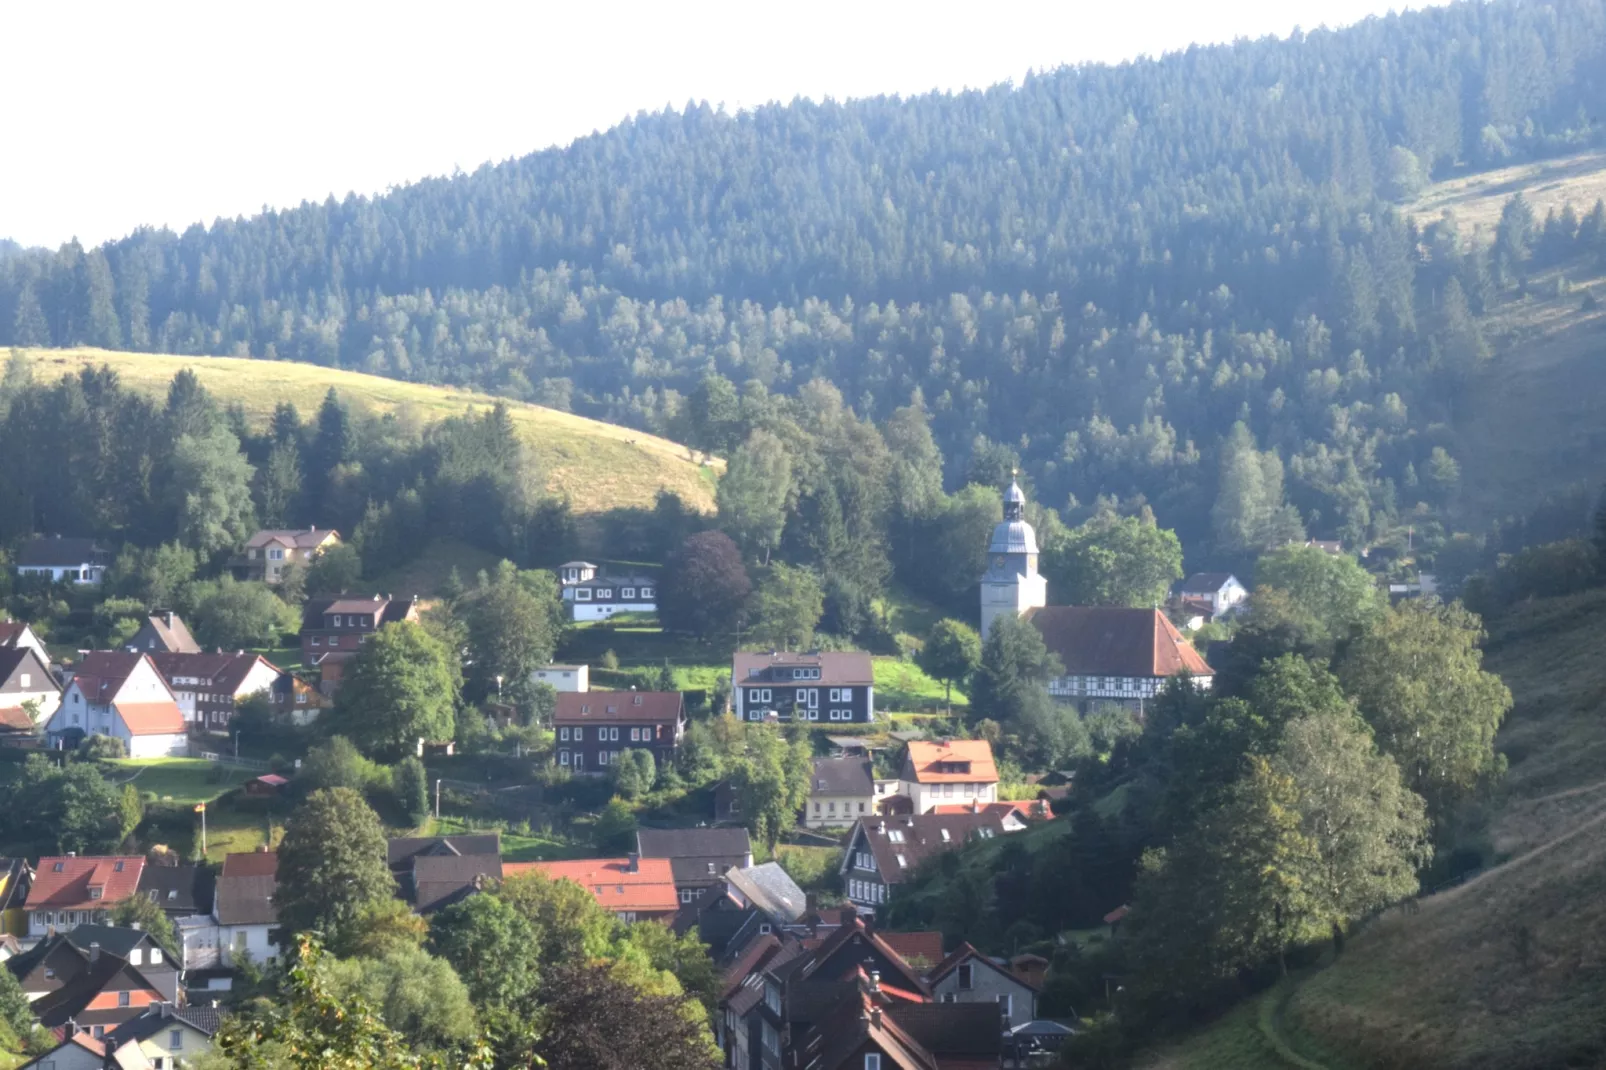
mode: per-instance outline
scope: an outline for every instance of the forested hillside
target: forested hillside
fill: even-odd
[[[699,106],[635,119],[569,147],[368,198],[314,204],[178,234],[147,230],[94,250],[77,246],[0,258],[0,345],[86,344],[180,353],[290,358],[497,392],[668,433],[723,451],[741,440],[709,434],[694,397],[710,374],[788,394],[816,377],[833,381],[859,417],[879,422],[917,396],[929,414],[951,489],[1017,455],[1050,506],[1116,495],[1129,509],[1146,500],[1193,545],[1213,534],[1223,550],[1248,552],[1288,527],[1270,523],[1284,487],[1305,528],[1355,544],[1386,539],[1407,521],[1432,534],[1461,477],[1450,430],[1458,387],[1491,354],[1477,318],[1545,255],[1602,255],[1601,217],[1574,218],[1562,249],[1538,220],[1513,211],[1490,248],[1443,219],[1421,229],[1390,205],[1415,197],[1432,177],[1596,145],[1606,90],[1606,1],[1562,0],[1548,4],[1461,4],[1307,35],[1193,50],[1156,61],[1067,69],[981,92],[767,107],[733,116]],[[1210,527],[1219,479],[1234,517]]]

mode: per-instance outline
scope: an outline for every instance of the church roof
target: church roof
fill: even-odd
[[[1099,606],[1058,606],[1029,609],[1025,615],[1041,634],[1049,651],[1060,657],[1067,675],[1084,675],[1130,677],[1167,677],[1186,671],[1201,677],[1214,676],[1214,671],[1160,611],[1151,609]]]
[[[1038,550],[1033,527],[1024,520],[1003,521],[995,526],[988,550],[989,554],[1037,554]]]

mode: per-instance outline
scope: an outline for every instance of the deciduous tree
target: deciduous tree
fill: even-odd
[[[751,584],[739,550],[729,537],[720,531],[705,531],[689,537],[666,564],[659,588],[659,613],[666,628],[692,634],[706,640],[735,632],[744,605],[751,591]]]
[[[338,937],[342,927],[354,921],[365,906],[396,894],[396,884],[386,864],[387,840],[379,819],[360,794],[350,788],[338,787],[315,791],[300,804],[287,822],[285,834],[278,850],[278,892],[276,898],[280,926],[287,935],[311,931]]]
[[[922,670],[945,684],[945,703],[951,710],[951,695],[953,684],[965,682],[980,664],[982,649],[980,637],[975,630],[957,620],[946,618],[937,622],[917,656],[917,662]]]
[[[1056,604],[1150,607],[1164,603],[1174,582],[1182,578],[1182,547],[1174,532],[1137,518],[1106,515],[1093,518],[1044,549],[1042,568],[1049,581]]]
[[[407,753],[419,739],[436,741],[452,739],[455,730],[456,676],[450,663],[455,655],[421,625],[407,621],[388,623],[370,635],[347,668],[332,723],[370,756],[392,757]]]

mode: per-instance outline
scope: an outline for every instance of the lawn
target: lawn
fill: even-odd
[[[502,829],[501,834],[501,855],[504,861],[517,862],[558,860],[588,857],[595,854],[595,849],[587,845],[566,844],[536,835],[523,835]],[[449,815],[444,815],[432,824],[432,835],[462,835],[491,831],[481,827],[476,827]]]
[[[873,659],[876,707],[878,711],[905,711],[938,712],[945,708],[945,689],[943,684],[929,676],[911,661],[891,656],[878,656]],[[957,686],[952,697],[955,708],[967,706],[969,701]]]
[[[462,583],[472,586],[480,570],[493,571],[500,562],[499,556],[469,545],[457,539],[444,537],[431,540],[417,557],[403,565],[374,577],[361,580],[359,586],[362,590],[407,596],[412,595],[428,598],[440,596],[454,567]]]
[[[154,793],[159,801],[181,804],[192,804],[213,800],[252,777],[252,773],[239,769],[222,766],[199,758],[176,758],[122,759],[106,763],[114,769],[110,777],[117,783],[131,783],[142,793]]]
[[[716,474],[723,469],[723,460],[701,457],[685,446],[636,430],[538,406],[449,387],[412,383],[304,363],[220,357],[186,357],[80,349],[27,349],[37,379],[46,382],[89,366],[110,365],[125,386],[163,398],[173,377],[183,369],[193,370],[203,385],[223,402],[239,402],[254,427],[265,426],[276,404],[284,400],[296,405],[304,417],[312,416],[331,386],[356,407],[377,413],[400,412],[426,424],[504,400],[547,478],[547,491],[568,501],[577,515],[593,514],[624,507],[652,508],[659,489],[673,490],[691,509],[712,512]]]

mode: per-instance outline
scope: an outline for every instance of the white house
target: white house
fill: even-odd
[[[656,580],[650,576],[593,577],[562,586],[562,596],[570,606],[572,619],[577,622],[604,620],[618,613],[628,612],[656,614]]]
[[[66,688],[59,707],[47,723],[46,732],[53,745],[72,746],[85,735],[109,735],[122,740],[130,757],[151,757],[188,754],[188,742],[184,719],[174,694],[148,655],[123,651],[93,651],[83,656]]]
[[[985,740],[953,740],[939,743],[911,741],[908,746],[900,777],[900,793],[910,797],[912,813],[931,814],[938,806],[993,803],[997,798],[998,773],[990,744]]]
[[[1189,577],[1183,584],[1180,590],[1181,604],[1185,610],[1204,616],[1206,620],[1213,620],[1235,610],[1247,600],[1249,592],[1233,574],[1219,573],[1197,573]]]
[[[11,648],[0,648],[0,727],[31,735],[48,721],[60,704],[62,692],[46,661],[30,645]]]
[[[82,585],[100,584],[109,563],[110,554],[96,545],[93,539],[77,538],[63,538],[59,536],[30,539],[22,545],[17,554],[15,570],[19,577],[45,577],[54,582],[69,582]]]
[[[245,957],[258,964],[275,958],[279,950],[275,942],[278,925],[276,899],[277,852],[263,850],[228,854],[216,884],[212,915],[179,919],[175,927],[183,945],[183,967],[188,971],[235,968]]]
[[[151,655],[153,662],[174,693],[186,723],[202,731],[226,732],[238,704],[255,695],[270,696],[283,671],[259,655],[240,652],[190,653],[157,652]]]
[[[578,560],[565,563],[558,568],[558,575],[561,587],[567,587],[571,585],[589,580],[595,577],[597,573],[597,564]]]
[[[33,649],[46,664],[50,664],[50,654],[44,643],[27,623],[7,619],[0,622],[0,649],[12,649],[23,647]]]
[[[545,684],[560,692],[587,692],[589,688],[589,666],[582,664],[553,664],[534,669],[531,674],[531,682],[537,684]]]

